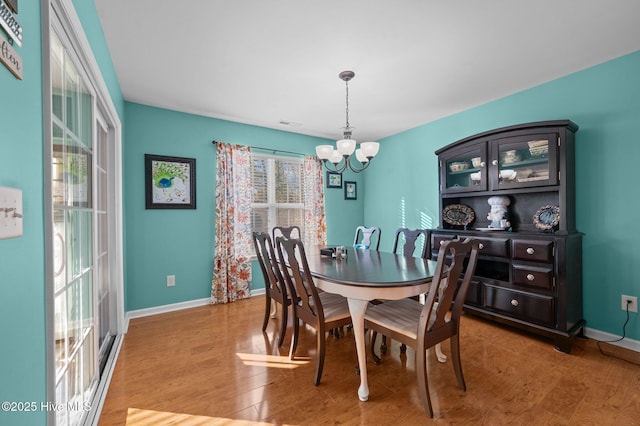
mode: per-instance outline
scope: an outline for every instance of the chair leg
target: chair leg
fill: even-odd
[[[458,334],[451,337],[451,344],[452,362],[453,366],[459,386],[462,390],[466,391],[466,385],[463,374],[461,365],[461,361],[459,347],[459,338]]]
[[[426,349],[418,346],[416,352],[416,364],[417,372],[418,390],[425,409],[427,416],[433,418],[433,412],[430,398],[428,382]]]
[[[279,340],[278,343],[278,347],[281,347],[283,345],[286,332],[287,325],[288,319],[288,306],[285,304],[283,304],[282,307],[281,323]]]
[[[265,313],[262,328],[263,331],[265,331],[269,320],[271,305],[271,299],[268,295],[265,298],[266,303],[265,308]]]
[[[437,358],[440,363],[446,363],[447,359],[447,357],[442,351],[441,347],[441,343],[437,343],[435,346],[435,350]]]
[[[298,341],[299,327],[299,320],[296,316],[294,310],[293,317],[294,317],[293,324],[293,332],[292,337],[289,354],[289,358],[292,360],[294,359]]]
[[[383,335],[382,338],[382,342],[380,346],[380,350],[382,356],[383,355],[387,353],[387,336]]]
[[[316,329],[317,345],[317,352],[316,371],[314,385],[319,386],[322,374],[325,355],[325,340],[326,338],[324,328]]]
[[[377,332],[373,330],[371,330],[370,345],[370,350],[373,361],[374,360],[375,364],[380,364],[381,362],[381,358],[376,355],[375,350],[375,344],[377,336]],[[385,337],[384,335],[383,338]]]

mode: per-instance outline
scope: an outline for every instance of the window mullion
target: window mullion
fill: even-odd
[[[277,215],[276,192],[276,181],[275,172],[276,168],[275,159],[271,158],[268,161],[268,171],[267,175],[268,189],[268,219],[269,229],[271,229],[275,226],[277,226]]]

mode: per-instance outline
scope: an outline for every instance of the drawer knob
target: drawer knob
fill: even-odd
[[[516,299],[512,299],[510,303],[511,303],[512,306],[516,307],[520,304],[519,303]]]
[[[534,248],[530,247],[529,246],[526,250],[527,254],[532,255],[536,252],[535,251]]]
[[[481,243],[480,242],[478,246],[481,251],[484,247],[485,246]]]
[[[499,164],[498,160],[493,160],[492,163],[492,165],[497,166]]]
[[[526,278],[528,279],[526,280],[533,281],[534,281],[535,277],[533,274],[527,274]]]
[[[486,167],[486,164],[483,160],[480,164],[481,169],[482,168]]]

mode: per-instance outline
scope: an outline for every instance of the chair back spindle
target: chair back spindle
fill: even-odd
[[[430,237],[430,232],[425,229],[421,229],[411,230],[407,228],[399,228],[396,232],[393,248],[393,253],[424,258],[427,258],[429,253]],[[417,248],[420,240],[422,240],[422,246],[421,250],[417,251]],[[402,239],[405,240],[399,251],[399,245]]]
[[[277,226],[272,229],[272,239],[275,244],[277,237],[282,236],[286,238],[286,239],[290,239],[295,238],[300,239],[302,238],[301,231],[299,226],[294,225],[292,226]]]
[[[379,246],[380,242],[381,234],[380,228],[375,226],[371,227],[358,226],[356,229],[353,246],[357,248],[371,249],[375,250],[379,250]],[[375,248],[372,243],[372,239],[376,238],[375,244]]]

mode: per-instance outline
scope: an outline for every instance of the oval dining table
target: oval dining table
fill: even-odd
[[[367,401],[369,393],[366,364],[364,317],[369,302],[374,299],[393,300],[415,296],[428,292],[436,265],[436,261],[372,250],[348,248],[346,258],[338,259],[320,254],[320,250],[309,250],[306,254],[309,267],[317,287],[324,291],[339,294],[347,298],[353,326],[361,382],[358,391],[360,401]]]

